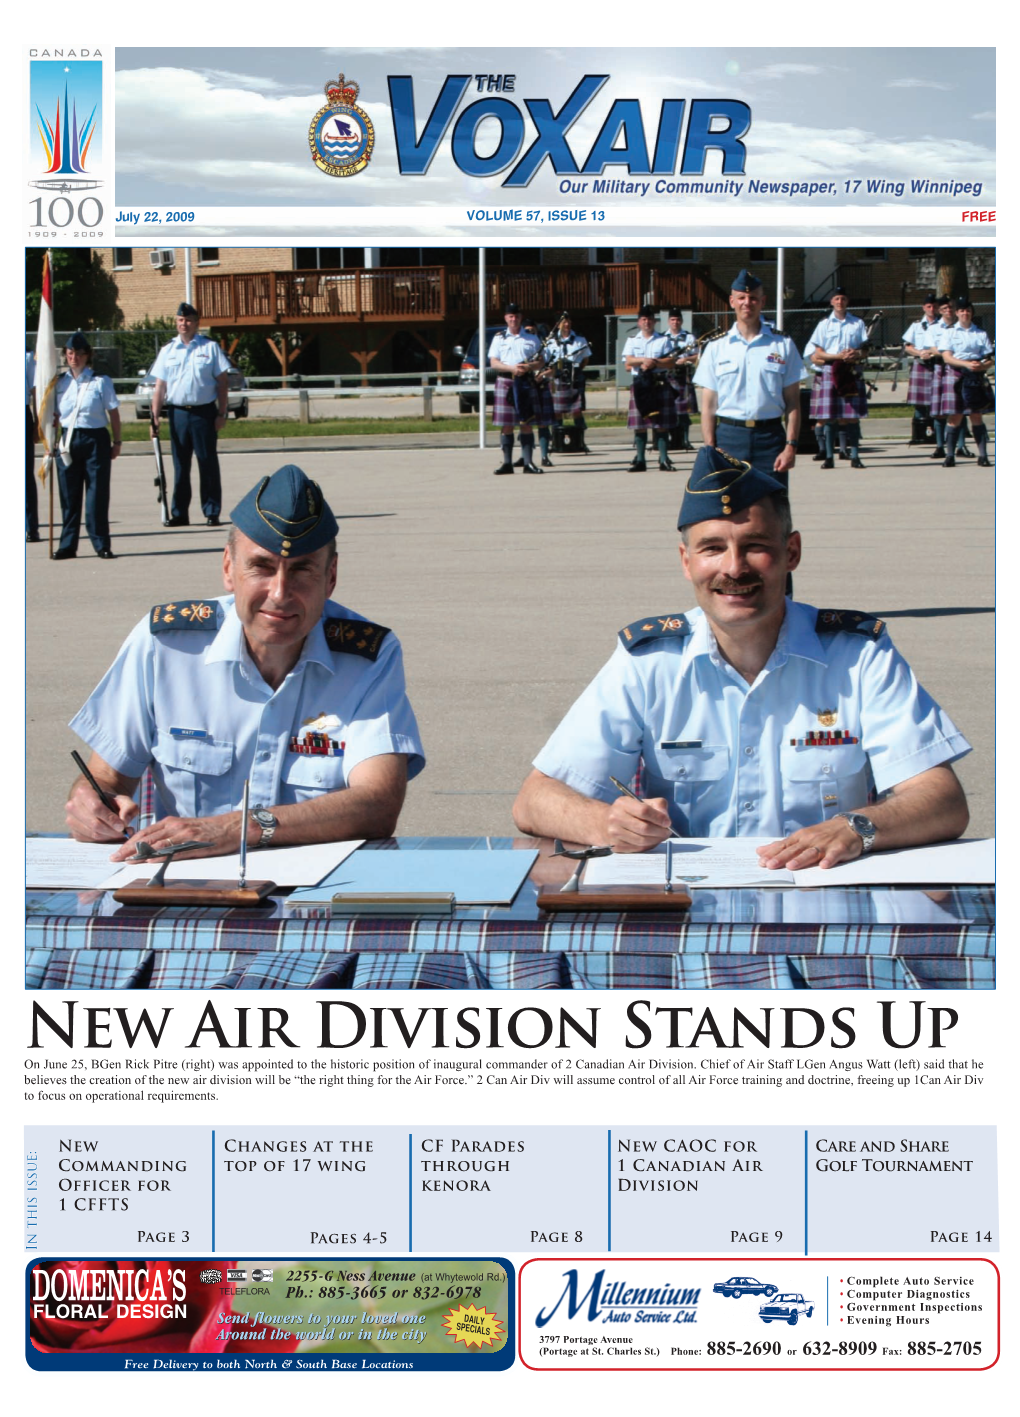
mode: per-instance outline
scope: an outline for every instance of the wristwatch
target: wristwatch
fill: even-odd
[[[256,844],[257,848],[267,847],[270,843],[279,824],[277,818],[267,809],[260,804],[250,809],[249,816],[261,830],[261,837]]]
[[[852,830],[860,837],[862,844],[862,854],[866,854],[873,848],[877,832],[876,828],[872,821],[864,814],[851,812],[844,812],[838,814],[848,822]]]

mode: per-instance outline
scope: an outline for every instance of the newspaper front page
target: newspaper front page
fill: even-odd
[[[20,1401],[99,1409],[126,1372],[147,1379],[131,1400],[159,1413],[222,1396],[231,1373],[245,1402],[307,1400],[371,1403],[386,1412],[455,1402],[505,1412],[578,1400],[598,1412],[680,1398],[781,1410],[970,1401],[1004,1412],[1011,1358],[1003,1340],[1015,1137],[1009,994],[997,974],[992,853],[951,848],[879,885],[768,888],[705,878],[681,839],[628,884],[584,886],[582,853],[647,814],[679,837],[803,838],[817,859],[874,846],[994,838],[994,571],[997,440],[995,49],[739,43],[661,46],[544,48],[370,29],[384,45],[240,47],[217,19],[212,42],[49,30],[24,37],[21,224],[17,239],[26,292],[26,950],[13,975],[22,1234],[8,1356]],[[216,852],[148,887],[174,832]],[[288,863],[269,838],[288,846],[344,835],[365,844]],[[243,790],[247,807],[270,812],[242,865],[236,852]],[[134,900],[103,884],[138,844],[143,844]],[[766,650],[750,669],[727,649],[751,623]],[[402,785],[400,819],[349,805]],[[261,905],[232,903],[239,876],[277,883]],[[71,791],[75,847],[65,839],[75,749],[98,781]],[[780,527],[770,476],[788,491],[794,534]],[[549,808],[517,794],[535,765]]]

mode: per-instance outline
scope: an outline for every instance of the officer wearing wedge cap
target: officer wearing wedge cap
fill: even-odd
[[[793,530],[786,491],[770,473],[704,447],[695,461],[679,514],[681,564],[699,605],[689,612],[648,615],[621,629],[613,656],[576,701],[536,759],[514,805],[514,821],[524,832],[613,847],[619,853],[649,850],[670,835],[771,837],[758,854],[771,867],[831,866],[867,851],[954,838],[967,827],[967,802],[949,763],[970,751],[968,742],[920,685],[877,618],[859,611],[821,610],[785,598],[784,583],[801,559],[801,536]],[[639,783],[640,800],[618,794],[610,778]]]
[[[70,724],[92,750],[90,771],[116,805],[110,812],[80,777],[72,786],[66,819],[74,839],[121,843],[112,860],[125,859],[142,839],[157,847],[191,838],[211,842],[214,855],[238,850],[244,780],[250,778],[249,848],[392,835],[409,780],[425,766],[417,725],[406,694],[401,649],[393,632],[330,600],[337,578],[336,520],[319,487],[296,466],[286,466],[258,482],[234,509],[222,567],[226,595],[215,599],[177,598],[154,607],[131,632],[102,681]],[[132,797],[146,768],[153,774],[157,819],[126,843],[123,832],[138,812]]]
[[[746,270],[741,270],[732,282],[729,303],[737,319],[725,336],[707,345],[693,380],[702,391],[701,422],[703,443],[770,470],[785,487],[795,459],[800,423],[799,387],[805,372],[803,362],[792,341],[761,318],[765,293],[761,280]]]
[[[222,497],[216,437],[226,422],[228,406],[228,376],[232,365],[218,344],[199,333],[199,313],[191,303],[181,301],[176,313],[177,337],[161,349],[151,371],[155,379],[151,408],[151,426],[155,437],[163,408],[167,409],[174,469],[174,485],[169,526],[188,526],[191,497],[191,467],[193,453],[198,462],[201,504],[208,525],[219,525]]]

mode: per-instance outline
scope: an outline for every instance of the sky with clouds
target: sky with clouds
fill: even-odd
[[[931,49],[538,49],[118,48],[116,52],[116,199],[120,205],[341,206],[562,203],[558,179],[547,160],[526,189],[504,189],[505,172],[488,179],[467,178],[453,162],[448,132],[426,177],[406,177],[398,172],[386,76],[413,75],[416,125],[419,133],[448,73],[516,73],[515,98],[526,118],[523,152],[536,134],[522,100],[545,98],[557,112],[586,72],[611,76],[567,135],[573,154],[582,163],[615,98],[639,98],[648,142],[652,146],[664,97],[742,99],[752,110],[745,181],[835,181],[841,192],[828,202],[883,205],[889,197],[841,191],[844,178],[947,181],[982,181],[981,205],[994,205],[994,50],[988,49],[943,50]],[[377,145],[368,170],[350,179],[330,178],[312,164],[307,137],[309,122],[326,101],[322,86],[342,71],[361,86],[358,103],[373,121]],[[494,119],[478,129],[478,148],[494,142]],[[721,179],[719,155],[710,154],[704,180]],[[745,192],[741,202],[790,202],[789,197],[753,198]],[[947,204],[946,196],[914,197],[914,203]],[[602,176],[627,179],[625,168],[609,166]],[[469,89],[461,108],[478,96]]]

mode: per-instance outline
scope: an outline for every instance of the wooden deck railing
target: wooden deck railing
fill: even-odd
[[[236,327],[326,324],[360,322],[439,321],[476,315],[478,304],[478,268],[433,266],[425,267],[205,274],[197,276],[196,293],[203,323]],[[726,308],[725,295],[699,267],[654,265],[636,262],[585,266],[497,267],[486,271],[486,304],[495,317],[512,300],[528,313],[549,320],[562,311],[633,315],[648,295],[659,306],[678,304],[690,309],[713,311]]]

